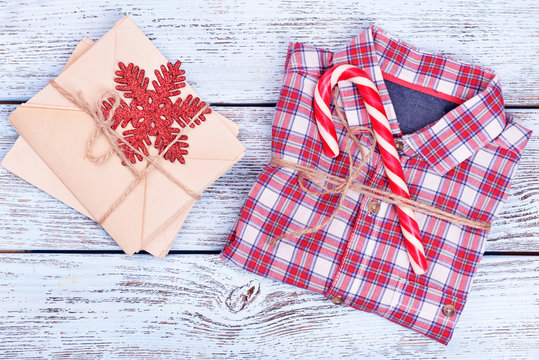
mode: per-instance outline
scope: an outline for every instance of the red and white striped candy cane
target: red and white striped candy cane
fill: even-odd
[[[369,116],[392,192],[397,195],[410,199],[409,191],[404,176],[403,170],[382,102],[375,85],[366,72],[356,66],[348,65],[338,65],[325,72],[319,80],[314,95],[314,109],[318,130],[321,136],[326,154],[331,157],[339,156],[339,148],[335,128],[330,109],[332,88],[340,81],[349,80],[357,86],[362,97]],[[428,270],[423,247],[419,239],[420,234],[414,211],[410,208],[405,206],[396,206],[397,211],[408,254],[413,271],[418,275],[424,274]]]

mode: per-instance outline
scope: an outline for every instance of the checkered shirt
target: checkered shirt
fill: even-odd
[[[371,26],[336,53],[297,43],[290,45],[286,59],[285,74],[272,130],[272,156],[342,177],[348,176],[348,156],[344,142],[345,131],[332,107],[340,145],[340,155],[334,159],[325,156],[313,116],[313,93],[319,77],[334,64],[353,64],[365,70],[377,86],[395,139],[403,144],[399,153],[412,199],[476,221],[491,223],[507,196],[516,165],[531,133],[505,112],[498,76],[491,70],[419,50],[395,38],[376,26]],[[374,313],[445,344],[450,340],[456,323],[462,312],[473,277],[485,248],[487,232],[416,212],[428,266],[427,274],[416,276],[411,269],[394,205],[349,190],[334,219],[322,229],[313,233],[281,240],[273,248],[268,243],[273,237],[317,225],[332,215],[339,201],[339,194],[312,195],[298,187],[297,171],[268,164],[263,169],[243,206],[221,256],[251,272],[321,293],[328,298],[360,310]],[[410,134],[402,135],[384,79],[457,103],[456,107],[438,120]],[[369,126],[369,118],[356,87],[348,81],[340,82],[339,106],[343,108],[350,126]],[[369,186],[390,191],[378,148],[362,169],[357,181]],[[358,136],[362,146],[368,148],[373,138],[365,134]],[[361,160],[358,148],[354,145],[350,147],[356,165]],[[306,179],[306,186],[314,191],[321,189]]]

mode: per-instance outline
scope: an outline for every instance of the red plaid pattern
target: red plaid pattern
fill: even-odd
[[[531,133],[505,113],[500,85],[496,74],[490,70],[419,50],[372,26],[336,53],[300,44],[291,44],[287,56],[284,81],[277,106],[273,129],[272,156],[344,177],[348,174],[348,157],[343,141],[345,131],[335,115],[341,155],[333,160],[323,154],[313,115],[313,94],[318,79],[331,65],[344,63],[356,65],[367,71],[379,90],[395,138],[405,144],[400,154],[412,199],[470,219],[490,223],[506,198],[515,167]],[[351,191],[347,192],[343,205],[332,222],[320,231],[295,238],[285,238],[272,248],[268,244],[271,238],[289,232],[315,226],[332,214],[338,201],[338,194],[316,196],[305,193],[298,185],[297,172],[269,164],[263,170],[249,195],[221,256],[249,271],[322,293],[328,298],[339,297],[346,305],[376,314],[447,344],[463,308],[473,277],[485,248],[487,232],[417,213],[429,270],[425,275],[415,276],[410,267],[394,206]],[[411,134],[402,134],[383,78],[461,104],[437,121]],[[369,125],[368,116],[355,85],[343,81],[340,85],[341,105],[351,126]],[[357,181],[373,187],[389,190],[379,152],[377,151],[363,168]],[[366,150],[371,143],[371,138],[364,133],[358,137]],[[369,212],[368,205],[376,200],[381,208],[376,214]],[[445,305],[452,305],[457,312],[449,317],[442,310]],[[353,158],[359,163],[359,150],[352,145]],[[319,191],[317,185],[307,181],[307,187]]]

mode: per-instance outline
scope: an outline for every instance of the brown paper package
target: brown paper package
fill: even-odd
[[[114,156],[103,164],[96,164],[85,158],[86,143],[95,129],[95,121],[75,106],[49,85],[30,100],[16,109],[10,117],[10,121],[21,136],[1,164],[9,170],[48,192],[70,206],[93,219],[100,218],[134,179],[134,175]],[[124,201],[120,203],[102,225],[128,255],[143,249],[158,257],[163,257],[170,249],[178,232],[195,202],[191,197],[159,171],[153,170],[134,189]],[[55,81],[74,95],[79,90],[90,104],[96,103],[104,92],[114,88],[114,72],[119,61],[135,64],[146,70],[146,76],[153,80],[153,70],[168,62],[149,40],[129,18],[121,19],[97,44],[86,38],[79,45],[64,70]],[[245,150],[236,137],[239,127],[213,110],[201,125],[187,131],[189,138],[189,151],[185,164],[173,163],[160,157],[159,164],[191,190],[200,193],[243,157]],[[95,153],[105,153],[110,145],[103,139],[99,139],[94,149]],[[188,94],[197,95],[188,84],[182,91],[180,97],[185,98]],[[143,161],[136,164],[139,170],[148,164]]]

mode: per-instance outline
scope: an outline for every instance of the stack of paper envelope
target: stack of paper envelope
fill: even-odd
[[[85,215],[95,220],[103,216],[134,180],[135,176],[116,154],[103,163],[91,162],[87,157],[87,142],[97,128],[95,120],[66,98],[52,85],[48,85],[29,101],[19,106],[8,119],[21,136],[1,163],[6,169],[45,191]],[[101,225],[128,255],[144,250],[160,258],[167,254],[196,200],[159,170],[152,169],[114,209]],[[79,43],[65,68],[54,81],[71,94],[81,94],[89,104],[97,104],[106,91],[115,89],[119,63],[134,64],[144,70],[149,84],[147,89],[151,91],[153,79],[159,81],[157,70],[168,61],[134,23],[126,16],[96,43],[86,38]],[[206,120],[192,128],[185,126],[188,143],[183,163],[166,159],[153,144],[146,149],[160,166],[192,192],[199,194],[242,158],[246,150],[237,139],[238,126],[213,110],[204,116]],[[96,155],[106,153],[111,145],[102,137],[97,139],[93,151]],[[198,96],[187,83],[173,99]],[[144,158],[133,165],[143,171],[149,162]],[[124,92],[116,91],[128,105],[132,99]],[[120,134],[126,130],[119,125],[116,131]]]

